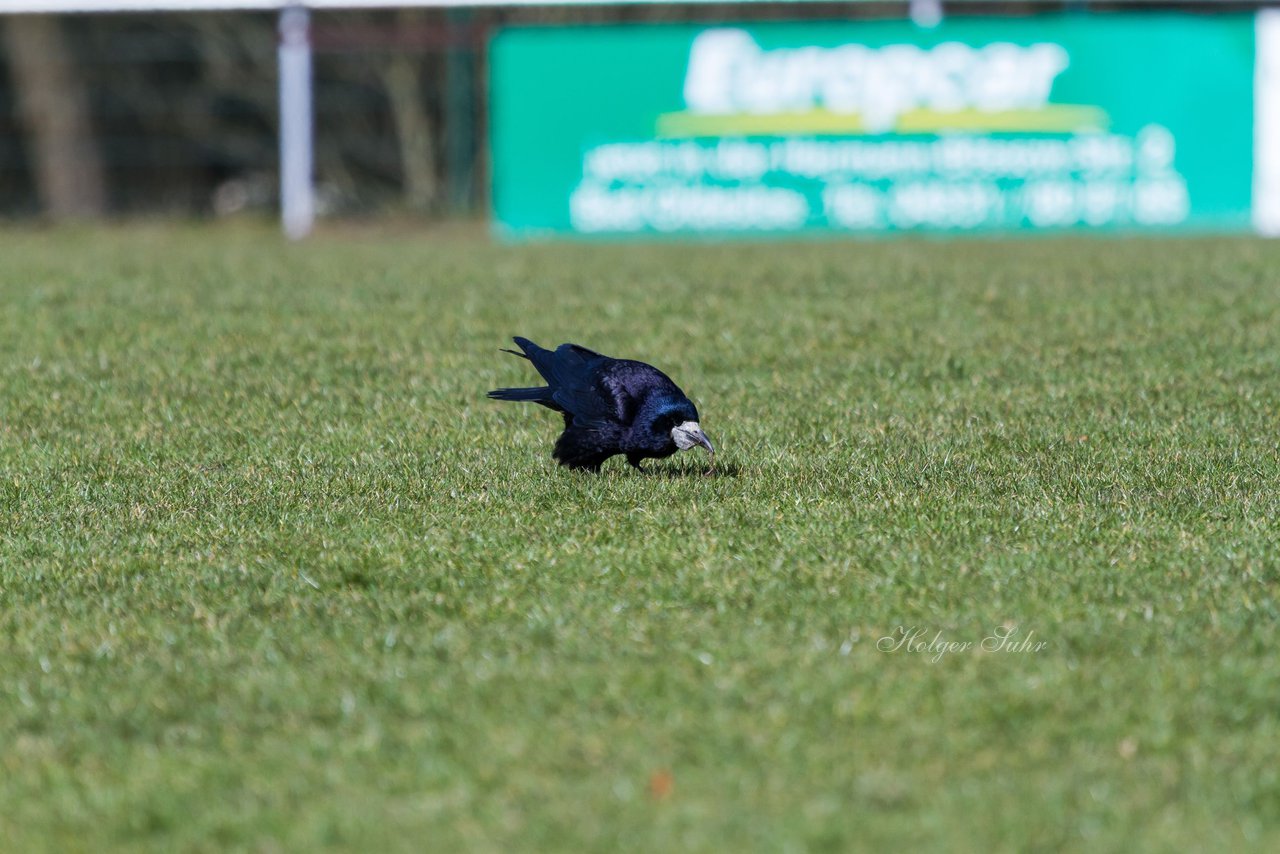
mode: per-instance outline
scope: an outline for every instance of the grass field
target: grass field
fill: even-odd
[[[1280,850],[1280,657],[1276,652],[1280,496],[1280,245],[1247,240],[818,243],[806,245],[494,247],[472,233],[341,234],[287,248],[269,230],[138,227],[111,231],[0,233],[0,848],[12,852],[141,850],[984,851]],[[705,455],[682,454],[639,476],[615,458],[598,477],[557,470],[548,457],[559,419],[541,408],[486,401],[485,390],[530,380],[528,366],[497,351],[514,332],[551,346],[565,340],[659,364],[693,396],[724,466],[705,478]],[[1027,648],[982,650],[997,630]]]

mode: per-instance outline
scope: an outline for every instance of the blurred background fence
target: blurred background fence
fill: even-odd
[[[269,12],[110,13],[0,16],[0,218],[66,218],[110,215],[213,216],[275,211],[278,204],[277,16]],[[507,24],[697,21],[823,20],[906,17],[906,2],[675,4],[323,11],[313,12],[315,168],[319,214],[344,217],[401,214],[437,217],[483,215],[487,197],[486,117],[486,50],[490,33]],[[989,14],[1024,15],[1067,9],[1096,11],[1172,8],[1206,13],[1254,9],[1259,3],[1067,2],[953,2],[942,5],[947,15]]]

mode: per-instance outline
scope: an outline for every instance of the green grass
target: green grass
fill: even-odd
[[[1280,245],[1249,240],[818,243],[805,245],[492,247],[474,235],[336,234],[301,247],[283,247],[269,231],[194,228],[0,233],[0,841],[9,852],[138,850],[991,851],[1280,850],[1280,657],[1276,653],[1280,496]],[[559,470],[548,458],[559,418],[539,408],[486,401],[486,389],[530,380],[528,366],[496,351],[515,332],[549,345],[568,340],[662,366],[692,395],[724,463],[721,476],[702,477],[706,456],[682,454],[639,476],[615,458],[598,477]],[[1038,652],[925,654],[876,648],[901,626],[973,643],[1007,624],[1048,644]]]

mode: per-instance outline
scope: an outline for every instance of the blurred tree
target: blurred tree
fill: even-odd
[[[45,214],[56,219],[98,216],[106,211],[106,190],[102,165],[93,135],[84,82],[66,42],[59,17],[40,15],[20,15],[7,18],[4,31],[11,74],[16,90],[18,109],[36,172],[36,185]]]
[[[475,115],[479,112],[476,81],[473,10],[464,8],[446,10],[446,25],[450,34],[445,50],[444,60],[442,117],[440,122],[443,139],[443,174],[446,185],[446,203],[449,210],[458,214],[471,213],[475,188],[476,146],[477,136]]]
[[[436,175],[436,149],[422,77],[421,59],[418,54],[396,49],[388,55],[380,68],[382,83],[385,88],[398,140],[402,179],[403,200],[408,210],[429,214],[436,207],[438,191]],[[406,30],[424,27],[422,12],[411,9],[401,9],[396,13],[398,26]]]

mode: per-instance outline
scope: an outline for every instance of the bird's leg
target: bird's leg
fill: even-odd
[[[638,455],[631,454],[627,454],[627,460],[630,465],[638,471],[642,473],[645,473],[641,466],[641,463],[644,458]]]

